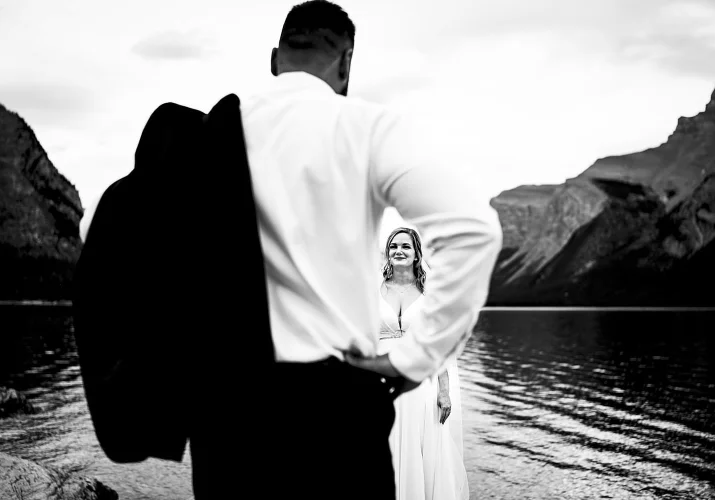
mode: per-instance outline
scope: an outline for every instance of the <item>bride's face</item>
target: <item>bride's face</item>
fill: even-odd
[[[415,252],[412,239],[408,233],[398,233],[392,240],[389,247],[389,260],[393,267],[398,268],[411,268],[415,259]]]

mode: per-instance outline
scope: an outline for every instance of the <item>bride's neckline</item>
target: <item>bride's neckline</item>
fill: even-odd
[[[380,297],[395,315],[399,320],[407,311],[410,308],[419,300],[423,297],[422,293],[413,301],[407,306],[403,308],[401,312],[400,311],[396,311],[393,307],[387,300],[383,294],[382,289],[383,284],[387,290],[387,286],[384,280],[379,291]]]

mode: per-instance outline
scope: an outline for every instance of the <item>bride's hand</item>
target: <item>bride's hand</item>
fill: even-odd
[[[448,391],[439,391],[437,399],[437,404],[440,411],[439,419],[441,424],[444,424],[451,413],[451,400]]]

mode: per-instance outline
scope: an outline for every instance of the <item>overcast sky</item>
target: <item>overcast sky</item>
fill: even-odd
[[[491,195],[521,184],[559,183],[580,173],[600,157],[637,151],[661,144],[674,129],[678,116],[691,116],[703,110],[715,86],[715,0],[346,0],[339,2],[358,26],[350,89],[351,95],[427,113],[433,118],[434,130],[451,146],[445,155],[470,162],[483,176],[483,189]],[[147,118],[158,105],[168,100],[205,110],[230,91],[242,95],[258,90],[271,78],[268,59],[293,0],[193,0],[0,0],[0,102],[27,120],[56,167],[77,187],[85,207],[100,195],[110,183],[132,170],[134,149]],[[200,180],[210,185],[211,173]]]

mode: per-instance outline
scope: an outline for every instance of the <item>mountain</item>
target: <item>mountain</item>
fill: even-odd
[[[504,247],[493,276],[488,305],[590,305],[657,306],[688,305],[715,306],[715,166],[715,91],[705,109],[693,117],[680,117],[674,132],[659,146],[636,153],[599,159],[580,175],[560,185],[522,186],[504,192],[492,200],[504,228]],[[81,247],[79,224],[83,211],[77,190],[53,165],[31,129],[22,118],[0,105],[0,286],[0,299],[64,299],[70,296],[68,287]]]
[[[79,224],[83,211],[77,190],[54,166],[32,130],[20,116],[0,105],[0,277],[0,300],[35,299],[56,300],[70,298],[69,284],[82,244],[79,235]]]
[[[496,305],[653,306],[715,306],[715,209],[715,96],[714,92],[705,110],[693,117],[680,117],[674,131],[663,144],[645,151],[600,159],[578,176],[557,186],[522,186],[502,193],[492,200],[492,206],[498,211],[504,230],[504,247],[493,276],[488,304]]]

